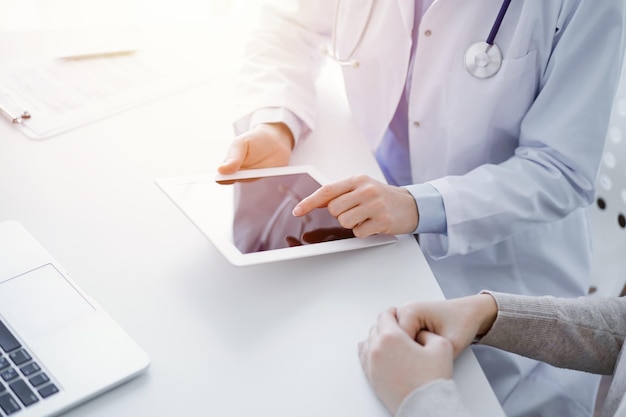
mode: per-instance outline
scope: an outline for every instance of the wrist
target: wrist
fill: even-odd
[[[279,139],[289,150],[292,150],[295,144],[294,136],[292,132],[286,124],[281,122],[274,123],[262,123],[256,126],[256,128],[264,129],[268,129],[272,131],[273,135]]]
[[[480,324],[477,333],[476,337],[479,338],[485,335],[491,328],[497,317],[498,311],[498,307],[494,297],[487,293],[482,293],[475,296],[477,305],[478,315]]]

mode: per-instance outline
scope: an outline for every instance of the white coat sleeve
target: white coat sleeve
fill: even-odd
[[[557,37],[547,67],[542,75],[539,93],[522,121],[518,146],[513,157],[499,164],[483,165],[462,176],[449,176],[429,182],[442,194],[447,215],[447,236],[440,237],[445,241],[440,252],[432,255],[437,258],[477,251],[528,231],[535,225],[558,221],[574,211],[591,203],[595,192],[595,182],[604,144],[615,93],[619,80],[624,50],[624,26],[626,3],[622,0],[581,0]]]
[[[324,58],[322,49],[328,42],[332,26],[336,0],[311,1],[307,0],[274,0],[266,2],[261,8],[258,23],[245,49],[241,69],[237,79],[237,96],[235,108],[235,120],[247,118],[256,111],[265,108],[283,108],[288,110],[304,123],[306,130],[313,129],[315,124],[316,94],[315,83]]]

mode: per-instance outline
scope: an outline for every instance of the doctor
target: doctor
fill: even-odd
[[[446,297],[454,298],[489,290],[530,295],[579,296],[587,293],[590,270],[590,239],[584,208],[594,200],[594,185],[624,52],[625,1],[621,0],[385,0],[286,0],[265,5],[260,25],[249,45],[242,73],[236,137],[219,171],[227,174],[239,169],[287,165],[293,148],[315,128],[315,79],[326,56],[342,66],[347,95],[355,118],[378,161],[389,185],[359,175],[324,187],[300,203],[293,213],[300,216],[316,207],[325,207],[359,237],[382,232],[419,234],[420,245]],[[508,416],[591,416],[598,382],[597,376],[561,369],[478,345],[474,350]]]

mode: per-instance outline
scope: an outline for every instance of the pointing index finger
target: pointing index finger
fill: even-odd
[[[305,215],[316,208],[322,208],[327,206],[329,202],[342,195],[354,189],[348,180],[343,180],[334,183],[323,185],[310,195],[305,198],[293,209],[292,214],[297,217]]]

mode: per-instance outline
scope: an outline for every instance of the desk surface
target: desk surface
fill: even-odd
[[[211,172],[222,159],[232,136],[230,124],[230,84],[221,78],[43,141],[32,141],[0,120],[0,220],[17,219],[62,263],[76,282],[100,303],[151,356],[152,366],[144,375],[67,413],[71,416],[154,415],[299,416],[388,416],[364,378],[358,359],[356,344],[366,336],[378,313],[388,307],[419,299],[442,299],[442,295],[413,237],[405,236],[393,245],[274,264],[239,268],[231,266],[155,185],[154,178]],[[350,121],[344,101],[337,97],[336,73],[328,69],[319,87],[322,98],[320,128],[295,153],[291,163],[313,163],[331,180],[362,172],[382,178],[372,156]],[[457,360],[455,378],[469,407],[480,416],[504,416],[473,355],[468,351]],[[172,117],[172,109],[184,109],[185,118]]]

